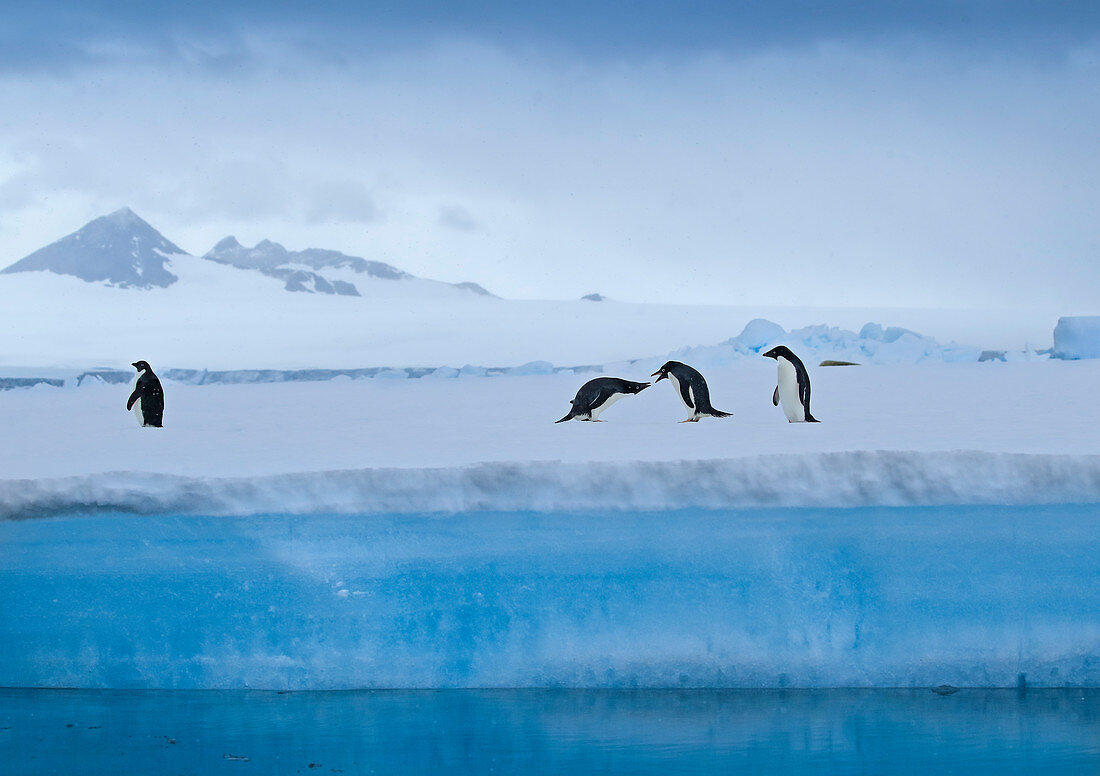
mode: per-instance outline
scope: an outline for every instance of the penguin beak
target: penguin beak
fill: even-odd
[[[658,382],[662,380],[667,378],[667,373],[659,371],[652,374],[651,377],[656,377],[657,379],[653,382]]]
[[[138,362],[133,362],[132,365],[135,368],[139,367],[138,366]]]

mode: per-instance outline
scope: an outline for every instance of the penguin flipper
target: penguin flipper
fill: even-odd
[[[139,390],[135,389],[128,399],[126,406],[127,411],[131,410],[135,402],[140,398],[140,394]]]
[[[778,384],[773,393],[772,400],[773,406],[778,406],[780,401],[779,394],[779,389]]]

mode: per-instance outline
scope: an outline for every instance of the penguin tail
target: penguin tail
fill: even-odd
[[[712,417],[719,418],[723,418],[732,416],[732,413],[717,410],[712,408],[711,410],[705,411],[700,412],[701,415],[706,415]]]
[[[555,424],[565,422],[570,420],[574,418],[575,414],[571,412],[559,420],[555,421]]]
[[[815,418],[807,412],[806,415],[806,422],[818,423],[820,422],[819,420]]]

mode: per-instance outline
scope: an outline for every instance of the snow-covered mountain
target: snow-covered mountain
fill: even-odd
[[[117,287],[147,289],[168,287],[180,279],[173,271],[171,258],[189,256],[127,207],[108,215],[97,218],[76,232],[31,254],[2,271],[8,273],[43,271],[72,276],[88,282],[103,282]],[[418,278],[388,264],[347,255],[333,250],[311,249],[291,252],[279,244],[266,239],[249,249],[230,236],[219,242],[201,258],[240,269],[258,272],[282,281],[286,291],[352,296],[362,295],[356,281],[368,279],[386,281],[415,281],[418,286],[439,286],[485,296],[493,296],[478,284],[469,282],[452,284]]]
[[[798,346],[834,354],[856,335],[825,327],[799,329],[819,321],[856,333],[869,321],[882,321],[936,338],[994,349],[1048,348],[1057,314],[1012,310],[999,315],[966,311],[741,306],[737,307],[635,304],[612,300],[505,300],[488,295],[479,287],[414,277],[392,266],[330,251],[290,251],[267,240],[249,249],[226,238],[205,256],[187,254],[127,209],[120,210],[19,261],[0,278],[0,367],[125,368],[139,357],[159,367],[214,370],[409,367],[510,367],[536,361],[562,365],[611,364],[644,356],[663,355],[687,346],[725,344],[692,350],[684,357],[715,366],[734,357],[731,341],[754,317],[774,321],[792,336],[802,331]],[[913,358],[927,356],[926,343],[907,340]],[[875,361],[848,352],[846,360]]]
[[[414,276],[384,262],[367,260],[332,250],[308,249],[301,251],[289,251],[284,246],[266,239],[249,248],[240,244],[235,237],[229,236],[217,243],[203,258],[243,269],[258,270],[264,274],[284,281],[286,290],[291,291],[358,296],[362,295],[355,282],[359,277],[386,280],[414,280]],[[477,283],[447,284],[482,295],[491,295]]]
[[[125,288],[167,288],[179,279],[165,263],[170,257],[187,254],[127,207],[92,221],[79,230],[33,253],[1,271],[5,273],[44,271],[73,276],[89,282],[103,282]]]

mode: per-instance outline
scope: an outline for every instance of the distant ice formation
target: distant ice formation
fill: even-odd
[[[1054,357],[1070,360],[1100,358],[1100,316],[1083,316],[1079,317],[1061,317],[1054,331]]]
[[[717,345],[685,347],[666,355],[656,355],[613,364],[595,364],[560,366],[541,360],[508,367],[490,367],[468,364],[462,367],[372,367],[353,369],[266,370],[262,369],[219,371],[168,368],[162,375],[168,380],[192,385],[322,381],[340,378],[363,379],[386,378],[439,378],[543,375],[566,372],[580,374],[616,371],[642,360],[660,363],[670,358],[690,363],[699,368],[723,367],[754,358],[775,344],[787,344],[809,364],[827,360],[863,364],[903,364],[933,362],[976,362],[984,352],[979,348],[952,344],[943,345],[934,339],[900,327],[883,327],[876,323],[868,323],[857,333],[823,325],[810,326],[788,332],[779,325],[764,319],[752,319],[739,335]],[[128,382],[131,373],[99,370],[75,375],[75,385],[89,381]],[[0,383],[0,390],[23,386],[15,383]],[[1013,354],[1011,359],[1002,354],[1001,360],[1015,360],[1025,354]]]
[[[686,347],[672,353],[670,357],[702,367],[725,366],[747,357],[754,358],[773,345],[787,345],[808,363],[827,359],[865,364],[885,364],[978,361],[981,348],[959,345],[954,343],[942,344],[933,338],[899,327],[884,327],[876,323],[866,323],[858,333],[825,325],[813,325],[789,331],[766,319],[754,319],[747,324],[739,335],[717,345]]]

